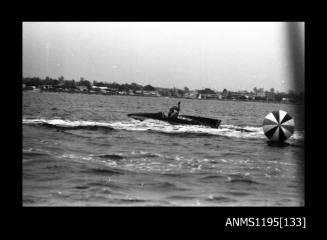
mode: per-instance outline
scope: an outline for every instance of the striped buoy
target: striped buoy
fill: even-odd
[[[290,115],[286,112],[281,110],[277,111],[274,111],[268,114],[265,118],[263,122],[263,130],[268,139],[272,141],[276,141],[281,142],[286,140],[293,134],[294,130],[294,121]]]

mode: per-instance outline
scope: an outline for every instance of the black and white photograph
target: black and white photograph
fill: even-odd
[[[146,207],[151,206],[174,207],[305,207],[305,124],[304,120],[305,82],[304,68],[305,46],[305,22],[280,22],[268,21],[256,22],[182,21],[68,22],[23,21],[22,26],[22,207],[57,206],[85,206]]]

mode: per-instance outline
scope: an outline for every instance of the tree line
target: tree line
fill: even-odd
[[[23,83],[27,86],[34,86],[38,87],[46,85],[50,85],[56,87],[71,89],[75,89],[79,86],[84,86],[91,90],[92,85],[100,87],[107,87],[110,89],[118,91],[128,91],[132,90],[133,92],[138,91],[153,91],[158,90],[162,96],[175,95],[181,96],[186,93],[190,91],[188,87],[184,87],[184,89],[178,89],[174,88],[168,89],[157,88],[150,85],[146,85],[144,86],[133,82],[129,84],[127,83],[121,84],[114,82],[110,83],[106,82],[100,82],[93,80],[92,82],[81,77],[79,81],[71,80],[67,80],[62,76],[57,79],[48,77],[44,79],[37,77],[28,78],[30,77],[23,77]],[[304,92],[297,93],[294,91],[289,91],[288,93],[280,92],[275,92],[272,87],[269,92],[274,94],[274,101],[278,102],[283,100],[283,98],[287,98],[291,100],[291,102],[304,102]],[[205,88],[201,90],[197,90],[198,94],[216,94],[216,91],[209,88]],[[225,89],[221,92],[225,95],[227,99],[233,99],[232,92]],[[265,97],[256,97],[256,100],[265,100]],[[253,91],[255,92],[259,89],[255,88],[254,87]],[[239,96],[240,99],[245,96]],[[265,91],[266,94],[269,91]]]
[[[74,79],[70,80],[65,80],[62,76],[57,79],[47,77],[44,79],[37,77],[27,78],[29,77],[23,78],[23,83],[27,86],[34,86],[38,87],[46,85],[57,86],[59,86],[63,88],[73,89],[74,88],[78,88],[78,86],[85,86],[90,90],[92,85],[95,86],[102,87],[106,87],[120,91],[128,91],[130,90],[135,91],[139,90],[150,91],[156,91],[155,87],[148,85],[143,86],[139,84],[135,83],[127,84],[129,83],[119,84],[113,81],[112,83],[104,82],[92,81],[92,82],[81,77],[79,81],[75,81]]]

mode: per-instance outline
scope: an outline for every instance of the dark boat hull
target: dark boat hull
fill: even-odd
[[[128,114],[128,117],[130,117],[137,120],[152,119],[158,120],[165,121],[171,124],[178,124],[197,125],[201,125],[210,127],[214,128],[218,128],[220,124],[221,120],[208,118],[194,116],[184,115],[179,115],[178,118],[169,118],[163,113],[161,112],[157,112],[159,113],[134,113]]]

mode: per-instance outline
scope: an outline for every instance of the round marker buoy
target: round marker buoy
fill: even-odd
[[[288,139],[294,132],[294,121],[292,117],[286,112],[281,110],[277,111],[274,111],[268,114],[265,118],[263,122],[263,129],[264,133],[269,140],[272,141],[278,142],[282,142]]]

